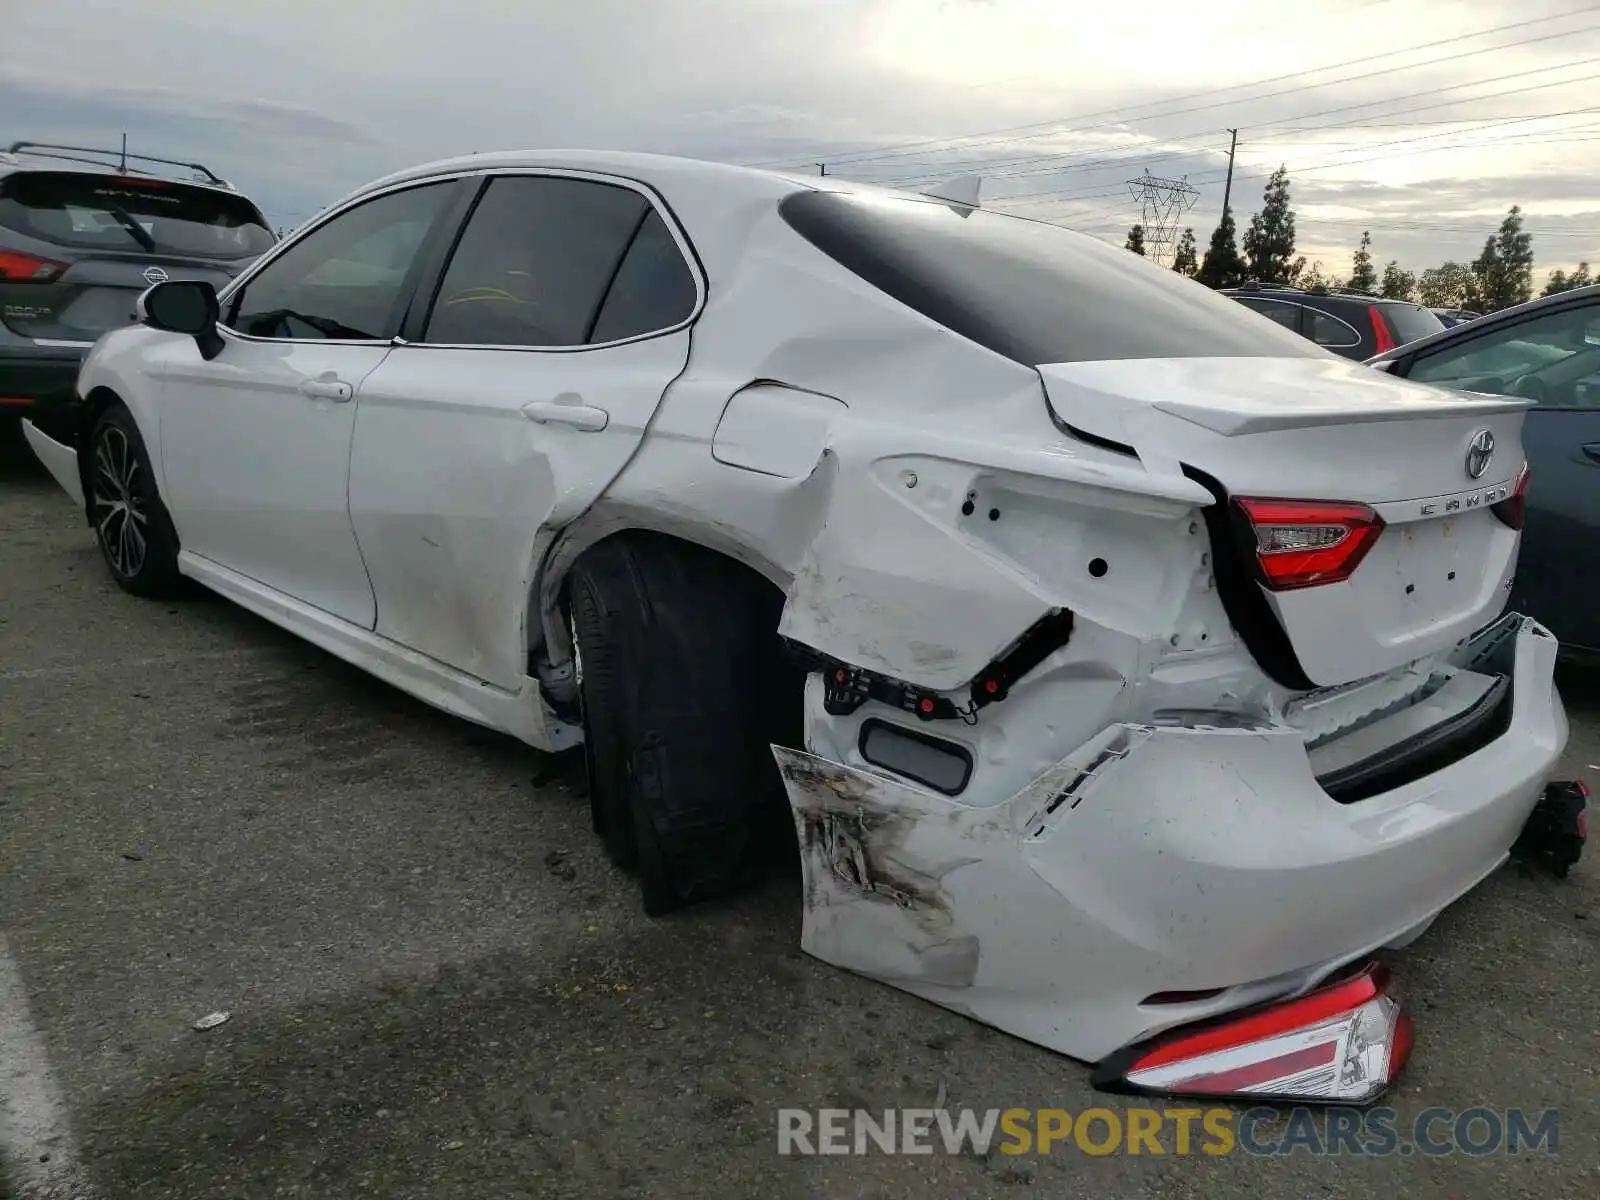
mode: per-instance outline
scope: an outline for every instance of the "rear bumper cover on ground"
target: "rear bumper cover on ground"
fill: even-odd
[[[1506,859],[1566,742],[1567,721],[1552,681],[1557,642],[1533,621],[1513,615],[1480,636],[1496,639],[1513,687],[1509,724],[1500,737],[1432,774],[1351,804],[1332,800],[1313,777],[1301,733],[1288,727],[1112,726],[1008,800],[978,808],[878,775],[782,748],[775,749],[796,820],[805,872],[803,946],[807,951],[1068,1055],[1089,1061],[1168,1028],[1312,987],[1329,973],[1381,947],[1407,941]]]
[[[80,508],[85,503],[76,449],[72,445],[62,443],[42,432],[29,416],[21,422],[25,439],[39,460]]]

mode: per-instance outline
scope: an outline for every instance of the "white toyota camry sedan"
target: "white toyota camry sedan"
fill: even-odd
[[[1404,1063],[1411,1035],[1374,953],[1407,943],[1504,860],[1538,803],[1568,734],[1547,630],[1506,608],[1524,512],[1523,402],[1445,392],[1349,363],[1174,272],[1065,229],[983,209],[971,187],[928,196],[649,155],[558,152],[476,155],[415,168],[365,186],[286,239],[226,288],[175,279],[143,294],[137,324],[105,335],[83,364],[76,440],[28,439],[86,515],[117,583],[144,596],[192,579],[427,702],[551,752],[584,746],[596,833],[656,914],[736,887],[773,846],[800,855],[807,951],[1099,1067],[1101,1086],[1157,1092],[1371,1100]]]

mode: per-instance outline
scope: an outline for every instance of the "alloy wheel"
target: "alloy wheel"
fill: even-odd
[[[137,576],[144,564],[148,548],[148,518],[142,499],[144,468],[125,431],[109,423],[101,429],[95,443],[91,494],[94,522],[103,551],[114,570],[125,579]]]

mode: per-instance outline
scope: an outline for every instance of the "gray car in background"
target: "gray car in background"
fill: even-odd
[[[56,438],[70,435],[75,416],[74,389],[80,361],[103,332],[132,323],[136,298],[154,283],[177,278],[203,280],[220,289],[276,240],[258,207],[205,166],[110,150],[19,141],[0,154],[0,415],[24,416]]]
[[[1531,473],[1527,492],[1525,526],[1511,605],[1549,626],[1569,656],[1600,662],[1600,421],[1600,284],[1541,298],[1467,323],[1371,358],[1368,364],[1404,378],[1470,391],[1526,398],[1534,403],[1526,418],[1522,437]]]

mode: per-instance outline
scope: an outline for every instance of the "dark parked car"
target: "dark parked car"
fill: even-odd
[[[1444,329],[1443,323],[1428,309],[1414,303],[1349,292],[1317,293],[1290,287],[1246,284],[1238,288],[1222,290],[1228,296],[1343,357],[1362,360]]]
[[[137,297],[152,284],[172,278],[201,279],[221,288],[276,240],[259,208],[203,165],[91,148],[18,141],[0,156],[0,414],[27,415],[41,430],[60,436],[68,422],[80,360],[103,332],[131,323]],[[190,178],[168,178],[148,168],[164,168]]]
[[[1523,439],[1530,468],[1525,527],[1511,604],[1549,626],[1569,656],[1600,660],[1600,433],[1600,284],[1543,298],[1487,316],[1375,357],[1370,364],[1399,376],[1458,389],[1524,398],[1534,402],[1525,420]]]
[[[1471,310],[1456,308],[1433,308],[1431,310],[1446,328],[1450,328],[1478,318],[1481,314]]]

